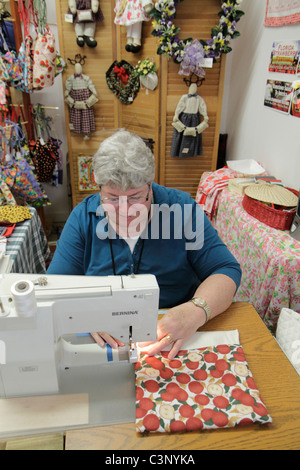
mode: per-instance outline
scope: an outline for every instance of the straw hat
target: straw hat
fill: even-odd
[[[245,190],[245,194],[250,197],[254,199],[258,200],[262,202],[271,203],[282,206],[291,207],[297,206],[298,200],[297,196],[286,188],[275,184],[265,183],[259,183],[257,184],[250,184]]]

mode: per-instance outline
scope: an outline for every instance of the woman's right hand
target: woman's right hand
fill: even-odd
[[[107,344],[109,344],[113,349],[117,349],[119,345],[120,346],[126,345],[119,340],[115,338],[104,332],[94,332],[90,334],[94,340],[99,346],[103,347]]]

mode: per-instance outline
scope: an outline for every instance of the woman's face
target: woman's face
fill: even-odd
[[[123,191],[114,185],[108,185],[101,186],[100,196],[102,205],[108,216],[111,224],[118,234],[124,237],[139,237],[148,222],[149,212],[151,206],[152,194],[151,184],[145,184],[144,186],[137,188],[133,188]]]

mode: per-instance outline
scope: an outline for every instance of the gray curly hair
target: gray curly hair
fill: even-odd
[[[138,188],[150,183],[154,180],[155,172],[155,161],[153,153],[151,151],[140,137],[125,130],[120,130],[103,141],[93,158],[94,179],[99,186],[106,185],[111,183],[124,191],[130,188]]]

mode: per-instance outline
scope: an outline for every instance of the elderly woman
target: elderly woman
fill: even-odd
[[[154,156],[141,138],[123,130],[103,141],[94,157],[94,177],[100,189],[99,193],[87,197],[74,208],[64,227],[48,272],[52,274],[93,275],[121,275],[150,273],[155,275],[160,288],[160,308],[170,308],[158,323],[157,342],[150,346],[148,353],[152,356],[172,342],[169,358],[173,358],[182,347],[185,341],[210,319],[226,310],[230,305],[240,282],[241,274],[240,266],[220,239],[200,207],[188,194],[153,183],[155,171]],[[104,345],[104,340],[115,348],[121,342],[100,331],[92,334],[99,345]]]

